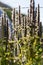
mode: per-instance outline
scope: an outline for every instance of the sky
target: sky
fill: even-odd
[[[9,5],[14,8],[15,7],[17,7],[17,10],[20,4],[21,8],[21,12],[23,13],[26,13],[27,15],[27,9],[29,8],[22,9],[22,7],[29,7],[30,1],[31,0],[0,0],[2,2]],[[35,0],[35,5],[37,8],[38,4],[40,4],[40,7],[43,7],[43,0]],[[40,8],[40,20],[42,23],[43,26],[43,8]]]

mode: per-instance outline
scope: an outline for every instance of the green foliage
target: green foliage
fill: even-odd
[[[25,38],[25,37],[19,40],[19,44],[23,45],[21,47],[21,55],[20,53],[21,56],[19,56],[21,60],[22,63],[22,58],[23,54],[26,58],[26,60],[24,60],[24,62],[25,64],[23,65],[42,65],[40,64],[41,58],[42,49],[40,43],[41,45],[40,38],[39,37],[35,37]]]
[[[12,49],[13,47],[13,49],[17,47],[14,47],[12,43],[13,42],[14,44],[14,41],[11,42],[11,45],[8,41],[8,44],[5,40],[4,38],[4,40],[0,40],[0,45],[1,43],[0,50],[0,56],[2,57],[1,61],[1,65],[8,65],[9,64],[10,65],[10,60],[12,64],[13,65],[23,65],[21,64],[28,65],[41,65],[41,61],[40,63],[41,59],[41,55],[42,51],[40,39],[39,37],[22,37],[24,38],[19,39],[21,40],[15,41],[16,44],[21,45],[20,49],[21,51],[17,57],[17,60],[15,59],[16,57],[16,55],[14,58],[14,53]],[[8,46],[8,51],[6,51],[6,42]],[[4,44],[3,45],[3,43],[4,43]],[[2,48],[2,46],[3,46],[3,47]],[[15,60],[15,63],[14,61]]]
[[[4,9],[4,10],[7,14],[10,20],[11,20],[11,14],[12,14],[10,9]]]

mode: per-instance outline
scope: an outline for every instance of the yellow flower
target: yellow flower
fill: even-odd
[[[42,52],[42,48],[40,48],[39,51]]]
[[[23,55],[19,54],[19,58],[20,57]]]
[[[6,60],[9,60],[9,58],[6,58]]]

